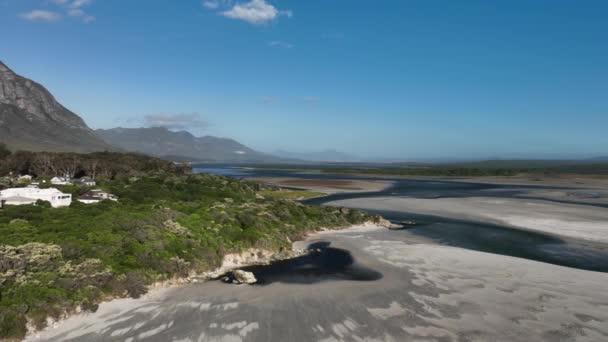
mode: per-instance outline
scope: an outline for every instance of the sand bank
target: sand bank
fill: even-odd
[[[376,198],[354,199],[329,202],[328,205],[415,213],[503,225],[593,241],[608,242],[608,210],[605,208],[581,205],[564,204],[537,200],[506,198],[489,198],[481,197],[425,199],[386,197],[374,197]]]
[[[251,181],[255,181],[270,185],[290,188],[294,188],[328,194],[370,192],[381,191],[390,187],[394,183],[390,181],[374,180],[348,180],[336,178],[337,179],[311,179],[299,178],[277,177],[251,177],[246,179]]]

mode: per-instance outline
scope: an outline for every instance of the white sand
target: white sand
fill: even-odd
[[[474,340],[529,341],[545,340],[592,341],[605,341],[608,337],[608,296],[606,289],[608,274],[579,270],[522,259],[467,250],[453,247],[424,245],[410,245],[393,241],[374,241],[363,250],[374,255],[381,261],[396,267],[406,269],[416,275],[413,284],[422,288],[440,288],[444,293],[440,295],[421,293],[411,288],[409,293],[427,312],[416,312],[395,300],[387,308],[371,308],[371,313],[378,316],[391,317],[396,314],[402,317],[417,317],[418,324],[402,327],[407,333],[420,338],[425,336],[444,337],[455,340],[464,332],[473,333]],[[445,314],[448,308],[456,309],[453,316]]]
[[[415,213],[504,225],[594,241],[608,242],[608,209],[599,207],[564,204],[538,200],[490,198],[479,197],[465,198],[418,199],[412,198],[378,197],[370,198],[345,200],[332,202],[328,205]]]

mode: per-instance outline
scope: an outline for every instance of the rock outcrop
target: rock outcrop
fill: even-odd
[[[234,277],[234,281],[239,284],[253,284],[257,282],[257,280],[254,275],[253,273],[244,271],[242,270],[236,270],[232,272]]]
[[[54,98],[50,92],[41,85],[17,74],[0,61],[0,143],[5,143],[11,150],[54,151],[87,152],[108,150],[112,148],[99,138],[95,134],[80,117],[64,107]]]

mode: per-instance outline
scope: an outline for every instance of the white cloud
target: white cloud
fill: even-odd
[[[74,1],[66,0],[56,0],[63,3],[61,4],[67,7],[67,11],[68,15],[81,19],[85,23],[89,23],[97,19],[83,10],[82,8],[88,6],[92,4],[93,0],[72,0]]]
[[[69,4],[70,7],[76,9],[86,6],[90,5],[92,2],[92,0],[75,0]],[[61,1],[63,0],[58,0]]]
[[[225,9],[230,8],[232,5],[234,1],[232,0],[203,0],[201,3],[202,6],[208,9],[212,10],[221,9],[219,8]]]
[[[208,122],[202,119],[199,113],[187,113],[171,114],[162,113],[158,114],[153,114],[145,115],[143,119],[144,125],[151,127],[163,127],[169,129],[177,129],[182,130],[182,129],[205,128],[208,126]]]
[[[233,19],[242,20],[251,24],[259,25],[270,22],[276,19],[280,16],[293,17],[293,12],[289,10],[284,11],[280,11],[275,7],[264,0],[251,0],[250,2],[237,4],[228,10],[221,12],[223,16]]]
[[[85,23],[89,23],[95,20],[95,17],[87,13],[83,8],[92,4],[94,0],[51,0],[49,1],[58,7],[59,11],[36,10],[23,14],[22,17],[31,21],[42,21],[51,22],[60,20],[62,16],[59,12],[64,12],[65,15],[79,19]]]
[[[58,13],[52,11],[42,10],[33,10],[29,12],[22,14],[22,17],[27,20],[31,21],[48,22],[53,22],[57,21],[61,19],[61,15]]]
[[[217,9],[220,5],[221,4],[217,1],[203,1],[202,4],[203,7],[210,9]]]
[[[81,9],[77,8],[73,8],[73,9],[68,10],[68,15],[79,18],[85,23],[89,23],[97,19],[93,16],[88,14]]]

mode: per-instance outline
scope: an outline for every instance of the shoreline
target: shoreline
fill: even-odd
[[[359,224],[342,227],[327,228],[323,227],[316,231],[310,231],[305,234],[302,239],[292,242],[290,251],[274,252],[267,250],[250,248],[239,253],[231,253],[224,256],[221,266],[211,271],[198,274],[194,272],[187,277],[179,277],[153,283],[147,286],[148,292],[138,298],[126,297],[115,297],[98,303],[98,308],[95,312],[83,311],[78,307],[71,313],[64,312],[64,316],[57,320],[47,317],[47,327],[37,331],[32,324],[28,324],[28,330],[23,341],[39,341],[44,333],[58,329],[74,320],[105,312],[111,312],[124,307],[133,306],[137,303],[153,301],[169,291],[181,287],[194,284],[199,284],[214,281],[214,278],[231,271],[244,267],[256,265],[266,265],[276,261],[286,260],[307,254],[306,250],[299,248],[312,236],[318,234],[361,232],[386,229],[382,224],[370,221]],[[246,284],[240,284],[240,286],[251,286]]]
[[[160,341],[335,341],[343,340],[400,341],[438,339],[445,340],[500,340],[517,341],[571,339],[586,341],[604,340],[608,335],[607,295],[604,290],[608,274],[580,270],[524,259],[428,243],[407,234],[396,234],[380,227],[357,225],[344,230],[317,232],[293,244],[305,246],[321,241],[329,242],[332,247],[351,252],[356,264],[381,273],[383,278],[372,281],[353,281],[341,279],[311,283],[279,282],[264,286],[228,285],[218,282],[190,285],[158,292],[145,300],[127,300],[111,302],[112,307],[87,317],[74,319],[57,330],[48,332],[39,340],[133,341],[137,340]]]

